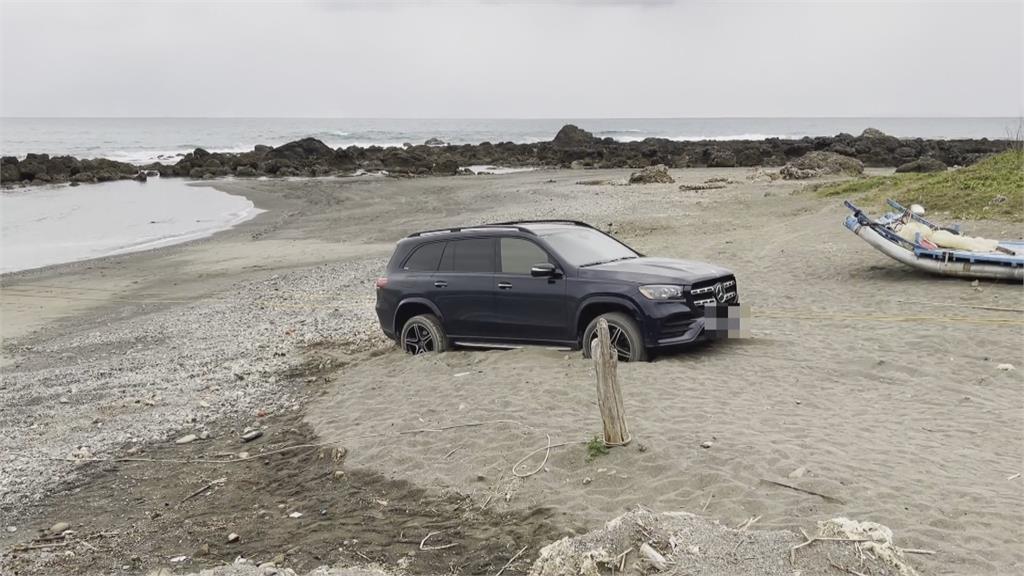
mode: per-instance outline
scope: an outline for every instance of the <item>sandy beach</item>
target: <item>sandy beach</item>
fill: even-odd
[[[0,572],[15,574],[143,573],[154,568],[197,570],[246,557],[285,557],[287,566],[307,570],[325,563],[365,564],[368,560],[422,574],[445,572],[452,552],[422,552],[423,526],[443,525],[473,561],[465,573],[495,573],[521,545],[531,544],[522,564],[505,573],[523,573],[541,545],[595,528],[639,503],[653,510],[702,514],[733,527],[758,517],[749,530],[811,530],[817,521],[842,516],[889,525],[899,546],[936,552],[911,558],[921,574],[1018,574],[1024,567],[1024,370],[1022,314],[1004,310],[1024,308],[1020,285],[928,278],[882,256],[844,229],[841,201],[817,197],[810,189],[822,181],[769,181],[748,168],[672,169],[677,184],[579,185],[579,180],[626,180],[629,170],[539,170],[512,174],[398,179],[381,177],[214,181],[210,185],[251,200],[264,213],[229,230],[186,244],[0,276],[3,349],[0,394]],[[618,368],[634,443],[589,461],[584,443],[600,431],[592,367],[579,352],[553,349],[461,350],[435,356],[406,357],[381,335],[373,309],[373,284],[397,239],[417,229],[553,216],[580,219],[608,230],[643,253],[716,262],[735,271],[742,300],[752,307],[751,338],[697,346]],[[343,481],[297,457],[281,463],[186,465],[151,462],[90,462],[91,457],[218,458],[217,454],[270,450],[300,441],[321,445],[317,458],[339,460]],[[107,534],[69,557],[51,550],[7,552],[60,521],[82,534]],[[968,224],[973,233],[1020,239],[1020,225],[981,220]],[[677,187],[724,177],[725,188],[692,192]],[[248,427],[265,432],[258,442],[243,445],[237,438]],[[221,476],[228,480],[210,493],[181,500]],[[228,531],[244,534],[235,548],[222,543]],[[819,495],[793,490],[768,481],[791,484]]]

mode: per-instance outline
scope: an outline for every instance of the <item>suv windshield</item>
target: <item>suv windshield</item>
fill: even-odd
[[[556,252],[560,256],[570,264],[577,267],[590,266],[626,259],[637,258],[638,254],[620,242],[596,230],[585,228],[547,230],[540,234]]]

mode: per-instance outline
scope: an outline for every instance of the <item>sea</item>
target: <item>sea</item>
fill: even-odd
[[[598,136],[626,142],[652,137],[680,140],[725,140],[832,136],[843,132],[857,135],[869,126],[899,137],[944,138],[1009,138],[1020,132],[1021,118],[985,118],[694,118],[512,119],[354,119],[332,118],[0,118],[0,149],[4,155],[24,156],[28,152],[70,155],[81,158],[103,157],[132,163],[173,162],[198,146],[212,152],[240,152],[252,150],[256,144],[277,145],[305,137],[317,138],[334,148],[351,146],[401,146],[406,143],[421,144],[433,137],[452,144],[513,142],[527,143],[551,140],[562,125],[572,123]]]
[[[678,140],[727,140],[830,136],[843,132],[857,135],[869,126],[895,136],[941,139],[1018,137],[1023,122],[1018,118],[706,118],[500,119],[198,118],[0,118],[0,154],[21,157],[30,152],[90,158],[100,157],[137,164],[156,162],[173,163],[198,146],[214,153],[251,151],[256,144],[277,145],[305,137],[316,137],[332,147],[418,145],[434,137],[451,144],[512,142],[527,143],[551,140],[563,125],[572,123],[599,136],[626,142],[654,137]],[[248,199],[177,179],[150,178],[149,182],[120,181],[71,187],[63,185],[0,192],[0,274],[180,243],[232,227],[260,213]],[[501,173],[501,167],[474,167],[470,169]]]

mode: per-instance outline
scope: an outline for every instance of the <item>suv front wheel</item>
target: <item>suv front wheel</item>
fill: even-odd
[[[617,353],[619,361],[630,362],[647,361],[647,351],[644,345],[640,329],[636,321],[628,315],[618,312],[612,312],[598,316],[590,322],[584,332],[582,341],[583,347],[583,353],[586,358],[591,358],[591,342],[597,338],[597,330],[598,322],[602,317],[608,322],[611,344]]]
[[[448,339],[438,318],[432,314],[423,314],[410,318],[402,327],[400,343],[403,350],[410,354],[419,354],[445,351],[448,347]]]

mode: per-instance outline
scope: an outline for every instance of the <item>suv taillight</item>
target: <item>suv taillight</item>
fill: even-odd
[[[377,289],[381,289],[386,287],[388,283],[388,278],[386,277],[379,277],[378,279],[377,277],[375,284]]]

